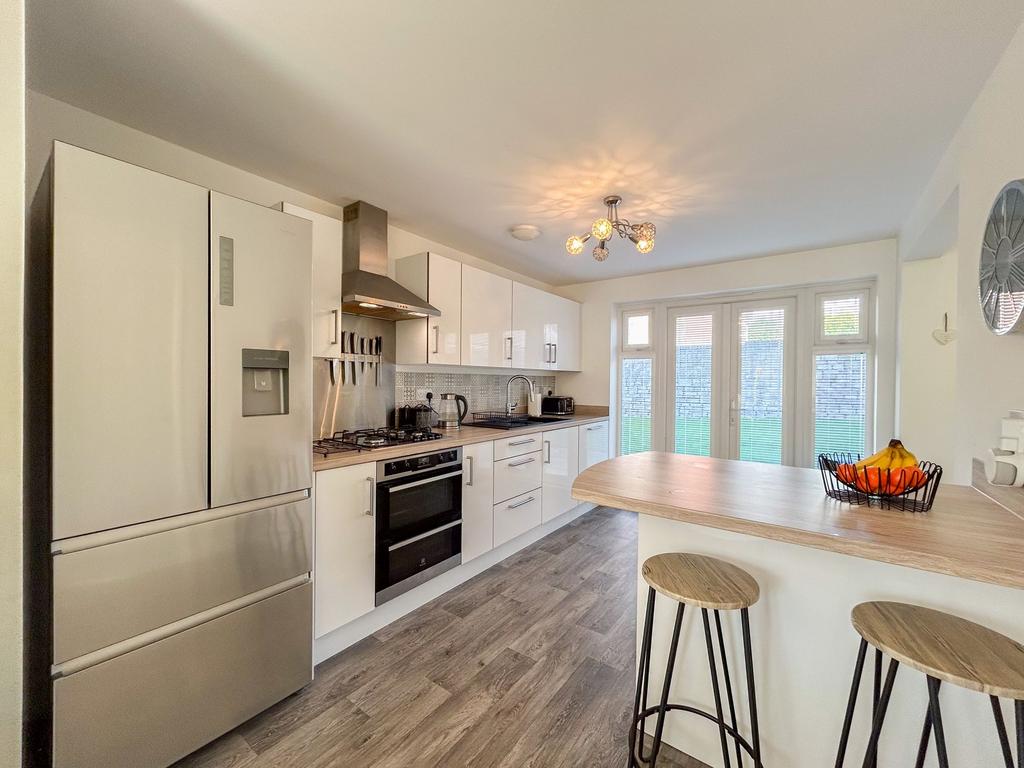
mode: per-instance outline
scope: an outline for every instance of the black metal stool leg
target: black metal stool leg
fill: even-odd
[[[718,609],[714,613],[718,643],[722,664],[732,729],[738,732],[738,725],[729,669],[726,651],[724,643],[720,613]],[[743,752],[738,742],[735,745],[738,768],[744,768]]]
[[[643,635],[638,663],[638,671],[632,725],[629,735],[630,766],[636,765],[637,756],[636,745],[638,727],[641,733],[639,758],[643,761],[643,738],[645,718],[640,720],[640,713],[647,709],[647,691],[649,678],[652,632],[656,593],[653,588],[649,588],[647,601]]]
[[[1017,758],[1018,768],[1024,768],[1024,701],[1019,700],[1014,702],[1017,751]]]
[[[915,763],[915,768],[923,768],[929,745],[932,726],[930,706],[926,714],[917,756]]]
[[[710,672],[716,713],[719,723],[720,740],[725,768],[730,768],[731,765],[723,711],[715,655],[707,609],[703,607],[701,610]]]
[[[650,757],[650,766],[655,766],[660,749],[668,701],[672,680],[685,604],[680,602],[677,609],[665,675],[661,700],[658,713],[655,735]]]
[[[865,660],[868,643],[863,638],[860,643],[845,717],[835,764],[835,768],[843,768],[857,697],[859,691]]]
[[[990,696],[990,700],[996,725],[997,732],[1004,760],[1005,768],[1013,768],[1013,758],[1001,707],[1000,700],[995,696]]]
[[[741,619],[747,684],[751,727],[754,768],[762,768],[760,743],[752,653],[749,613],[747,608],[742,608],[741,613]],[[1024,714],[1024,708],[1020,711]]]
[[[949,768],[948,756],[947,754],[938,696],[939,688],[939,681],[935,678],[929,676],[927,680],[928,684],[929,698],[931,719],[933,725],[937,751],[938,761],[940,768]]]
[[[899,664],[895,659],[891,659],[885,681],[880,694],[877,710],[873,719],[871,735],[863,763],[861,768],[869,768],[877,763],[878,744],[888,705]]]
[[[881,692],[882,666],[883,657],[881,649],[876,649],[874,656],[873,685],[872,706],[872,721],[877,714]],[[877,768],[877,755],[873,755],[870,763],[869,768]]]

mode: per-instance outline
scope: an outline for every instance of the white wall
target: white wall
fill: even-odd
[[[943,328],[943,315],[948,313],[950,329],[957,328],[957,276],[958,260],[956,251],[949,251],[938,258],[906,262],[902,265],[900,281],[900,319],[899,360],[900,368],[899,437],[921,458],[936,462],[945,468],[954,466],[956,453],[954,424],[956,368],[956,341],[944,347],[933,338],[933,331]]]
[[[21,764],[22,631],[22,425],[24,239],[24,80],[24,8],[22,0],[5,0],[0,6],[0,261],[0,358],[5,362],[0,368],[0,483],[0,660],[0,765],[16,766]]]
[[[53,140],[60,140],[95,151],[260,204],[271,206],[283,200],[331,216],[341,218],[343,206],[323,200],[115,122],[30,90],[27,94],[27,181],[30,192],[35,190],[43,176]],[[389,229],[389,256],[392,260],[428,250],[543,288],[549,288],[546,284],[489,263],[479,258],[391,225]]]
[[[1013,38],[960,128],[901,233],[904,251],[911,253],[951,195],[958,194],[958,214],[956,245],[956,292],[958,337],[955,346],[955,395],[949,417],[953,420],[955,452],[951,474],[955,482],[969,482],[971,458],[980,455],[997,440],[1000,419],[1010,408],[1024,408],[1024,334],[997,337],[986,329],[977,302],[977,273],[983,229],[993,200],[1007,181],[1024,177],[1024,102],[1019,98],[1020,84],[1024,78],[1024,26]]]
[[[877,368],[876,441],[887,439],[895,428],[895,392],[898,261],[897,243],[894,239],[720,263],[574,285],[558,289],[564,295],[582,302],[582,338],[583,372],[557,375],[558,391],[574,396],[579,403],[613,406],[611,383],[616,342],[613,329],[617,304],[678,298],[687,298],[849,280],[873,278],[877,281]]]

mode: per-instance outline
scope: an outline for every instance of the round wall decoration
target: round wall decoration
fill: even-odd
[[[999,335],[1015,332],[1024,331],[1024,179],[1009,183],[1001,190],[992,207],[984,232],[979,269],[979,299],[984,319],[990,330]]]

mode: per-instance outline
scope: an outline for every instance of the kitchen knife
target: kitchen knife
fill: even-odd
[[[363,373],[365,372],[365,358],[366,350],[365,346],[366,338],[361,336],[359,340],[359,346],[361,358],[360,363],[360,372]]]

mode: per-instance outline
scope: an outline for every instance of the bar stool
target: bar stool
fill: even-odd
[[[753,759],[754,768],[762,768],[752,659],[748,608],[759,599],[759,586],[752,576],[738,567],[715,558],[693,554],[669,553],[653,556],[643,563],[642,574],[649,587],[629,743],[631,768],[655,766],[661,746],[666,712],[674,710],[693,713],[718,724],[724,765],[731,768],[728,738],[734,741],[737,764],[742,768],[744,752]],[[695,707],[668,702],[684,612],[686,604],[701,608],[706,646],[716,710],[714,714]],[[749,742],[739,733],[733,691],[725,649],[720,611],[740,610],[751,733]],[[656,592],[678,603],[659,705],[647,706]],[[721,658],[730,722],[725,721],[715,653],[708,611],[713,612],[719,652]],[[646,719],[657,714],[654,739],[649,754],[644,756],[643,736]],[[636,745],[638,728],[641,735],[639,752]]]
[[[879,740],[898,668],[901,663],[926,674],[929,703],[920,740],[916,768],[923,766],[933,732],[940,768],[949,766],[939,702],[939,687],[944,682],[989,695],[1005,768],[1013,768],[1013,759],[999,699],[1003,697],[1014,700],[1018,768],[1024,768],[1024,646],[988,628],[957,616],[918,606],[895,602],[868,602],[855,606],[850,619],[861,640],[835,766],[843,766],[868,644],[876,649],[873,697],[873,722],[863,766],[869,768],[877,764]],[[882,653],[891,657],[883,685],[881,681]]]

